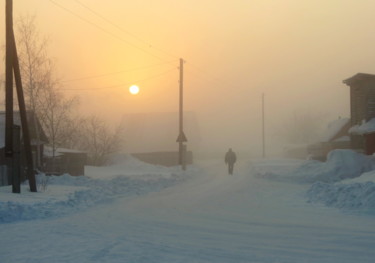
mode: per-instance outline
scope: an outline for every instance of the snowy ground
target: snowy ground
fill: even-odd
[[[375,255],[373,247],[375,243],[375,176],[372,159],[346,151],[333,153],[326,163],[291,160],[240,160],[232,177],[227,175],[222,160],[206,161],[190,167],[183,173],[177,168],[167,168],[147,165],[128,157],[116,160],[116,164],[100,168],[88,167],[86,177],[51,177],[44,192],[28,193],[25,186],[21,195],[11,194],[9,186],[0,188],[0,262],[210,262],[366,262],[373,262]]]

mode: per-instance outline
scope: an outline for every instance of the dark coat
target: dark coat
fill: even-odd
[[[226,153],[225,158],[225,163],[230,164],[234,164],[236,161],[236,154],[231,150],[230,150]]]

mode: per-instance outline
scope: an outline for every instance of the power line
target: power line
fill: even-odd
[[[97,75],[86,76],[84,77],[79,77],[66,80],[62,80],[58,82],[62,83],[76,81],[91,79],[96,78],[104,77],[112,75],[114,75],[122,73],[129,72],[146,69],[165,64],[174,62],[172,61],[168,62],[165,62],[151,65],[147,66],[130,69],[119,71],[109,73],[105,73]]]
[[[167,61],[160,57],[134,44],[127,41],[115,34],[111,32],[89,20],[83,17],[63,6],[57,3],[53,0],[49,0],[50,2],[69,13],[83,21],[89,24],[119,40],[127,44],[148,54],[156,58],[165,62],[166,63],[173,64],[173,60],[172,62]],[[102,19],[113,26],[125,33],[142,42],[150,46],[150,44],[137,36],[119,26],[113,22],[78,0],[75,0],[75,2],[81,5],[81,6]],[[200,77],[205,79],[208,81],[223,85],[224,82],[228,85],[234,85],[227,83],[227,81],[220,80],[216,78],[208,76],[210,74],[198,67],[189,63],[201,76]],[[92,76],[74,79],[65,81],[60,81],[63,82],[74,81],[76,80],[93,78],[108,75],[120,73],[120,71],[118,72],[105,74],[96,76]],[[160,49],[157,49],[161,52],[170,56],[177,58],[177,56],[171,54]],[[202,72],[206,72],[208,74],[203,74]]]
[[[160,60],[165,61],[164,59],[142,48],[137,46],[134,44],[127,41],[115,34],[98,25],[91,21],[81,16],[65,7],[60,4],[57,3],[53,0],[49,0],[50,2],[69,13],[83,21],[93,26],[111,36],[125,43],[150,55]]]
[[[163,50],[155,47],[148,42],[134,34],[130,32],[119,26],[112,21],[95,11],[91,8],[80,1],[79,0],[75,0],[75,2],[79,4],[86,9],[92,13],[116,28],[125,33],[142,42],[148,46],[153,48],[163,53],[172,57],[180,59],[179,58],[179,57]]]
[[[68,88],[65,89],[63,88],[59,90],[71,91],[75,91],[90,90],[96,90],[111,89],[126,86],[124,85],[128,85],[132,84],[128,82],[128,83],[119,84],[105,87],[95,88],[78,88],[74,89],[72,88]],[[142,82],[159,77],[164,75],[172,71],[177,70],[174,68],[159,74],[151,76],[147,78],[131,82],[134,83],[138,83]]]
[[[188,67],[188,70],[190,70],[190,72],[194,74],[198,77],[204,80],[214,84],[217,85],[224,87],[231,87],[240,90],[244,89],[244,87],[242,85],[241,87],[237,85],[234,83],[229,82],[226,80],[212,76],[214,75],[208,72],[208,71],[201,68],[191,63],[189,63],[190,67]]]

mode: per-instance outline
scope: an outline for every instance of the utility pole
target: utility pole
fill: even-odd
[[[16,46],[13,28],[13,5],[12,0],[6,0],[6,88],[5,92],[6,102],[5,143],[5,154],[7,166],[7,173],[13,183],[18,181],[11,179],[18,175],[16,175],[18,169],[14,169],[13,166],[17,165],[17,158],[14,158],[14,152],[19,150],[14,148],[13,132],[14,122],[13,118],[14,114],[13,105],[13,73],[15,80],[21,121],[23,142],[25,153],[27,168],[27,179],[29,180],[30,192],[37,192],[35,177],[32,164],[32,156],[30,139],[26,114],[26,108],[23,93],[22,83]],[[13,189],[18,189],[18,186],[14,186]]]
[[[12,172],[13,164],[13,54],[14,56],[13,47],[13,27],[12,8],[13,10],[12,0],[6,0],[6,52],[5,57],[6,66],[5,103],[5,156],[7,169],[8,181],[13,182]],[[13,189],[17,188],[12,182]]]
[[[28,122],[27,119],[26,107],[25,102],[23,90],[20,70],[19,63],[15,42],[14,33],[13,36],[13,40],[14,46],[13,67],[15,78],[17,95],[18,99],[20,117],[22,130],[23,144],[25,152],[26,170],[26,176],[29,180],[30,192],[37,192],[36,182],[35,177],[33,166],[32,154],[31,145],[31,141]],[[35,112],[32,113],[35,114]],[[39,140],[38,143],[39,145]]]
[[[179,144],[178,164],[181,165],[182,169],[185,170],[186,168],[186,161],[185,157],[186,153],[186,145],[182,144],[187,141],[187,139],[184,133],[183,128],[183,64],[184,62],[182,58],[180,58],[179,77],[179,134],[177,140],[176,140]]]
[[[13,33],[12,10],[12,0],[6,0],[6,60],[6,80],[5,89],[6,93],[5,98],[6,96],[5,107],[6,111],[5,142],[5,156],[12,158],[12,137],[13,131],[12,133],[13,121],[13,53],[14,55],[13,48]]]
[[[262,153],[262,157],[265,158],[266,153],[265,152],[265,97],[263,92],[262,94],[262,149],[263,149]]]

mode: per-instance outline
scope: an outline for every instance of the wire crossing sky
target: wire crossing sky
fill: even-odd
[[[124,114],[140,112],[175,112],[178,108],[178,59],[183,58],[186,62],[184,68],[185,105],[186,110],[195,112],[199,118],[203,137],[207,148],[221,147],[217,142],[226,142],[233,147],[254,148],[259,147],[261,115],[261,95],[265,93],[266,134],[279,142],[283,128],[294,116],[307,115],[325,115],[322,125],[341,116],[346,117],[349,113],[349,90],[341,81],[359,72],[375,73],[374,55],[375,30],[372,26],[375,2],[369,0],[349,1],[343,0],[317,1],[275,0],[234,1],[218,0],[183,0],[179,1],[165,0],[126,1],[118,0],[105,1],[97,0],[16,0],[14,4],[15,26],[20,16],[35,15],[38,29],[41,35],[49,38],[48,54],[54,59],[61,84],[61,89],[81,97],[82,111],[100,113],[115,121]],[[129,85],[138,85],[142,92],[132,98],[127,91]],[[4,28],[0,28],[2,40],[4,44]],[[4,12],[0,12],[1,19],[5,22]]]

